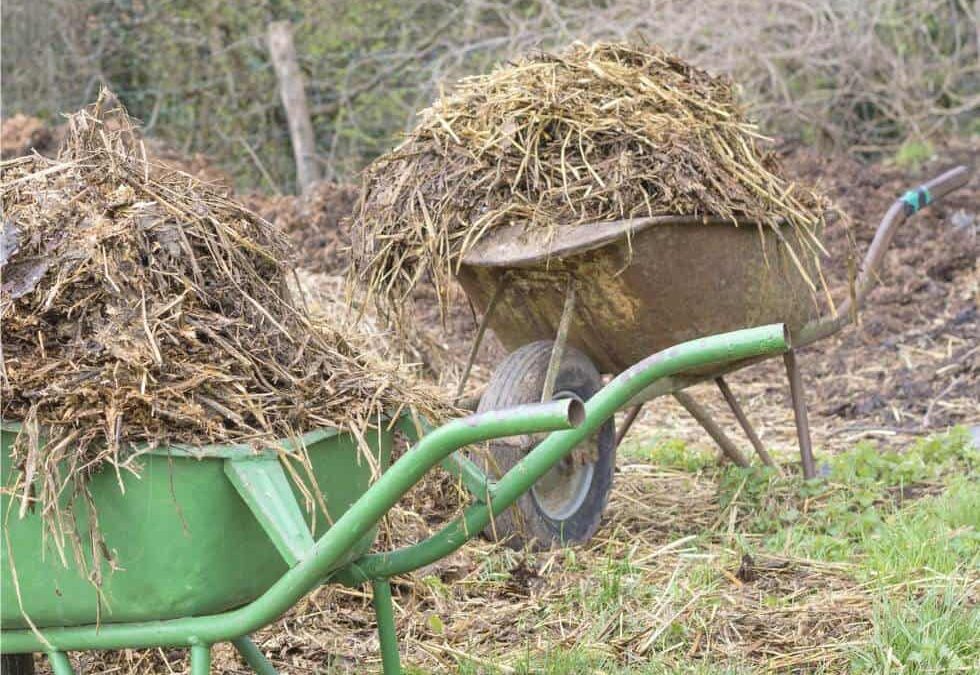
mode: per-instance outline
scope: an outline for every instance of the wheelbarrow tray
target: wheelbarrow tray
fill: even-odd
[[[101,601],[95,586],[80,571],[66,543],[67,566],[59,558],[36,510],[18,519],[19,501],[2,495],[4,542],[0,549],[0,581],[3,600],[0,624],[4,630],[28,627],[27,615],[37,628],[166,619],[218,613],[242,605],[258,597],[290,568],[226,473],[227,461],[257,456],[254,450],[244,446],[196,448],[157,448],[140,458],[140,476],[105,468],[93,476],[89,484],[102,534],[120,569],[113,571],[102,565]],[[318,538],[371,484],[372,468],[352,434],[320,429],[303,437],[314,476],[328,513],[307,498],[312,482],[298,460],[291,460],[296,471],[284,471],[298,504],[308,504],[304,518],[313,538]],[[385,466],[389,460],[393,432],[373,430],[366,435],[377,466]],[[19,426],[5,423],[0,430],[3,485],[8,485],[12,467],[10,450]],[[343,559],[342,564],[366,553],[376,536],[373,529]],[[76,506],[79,532],[88,532],[90,513],[81,502]],[[83,536],[86,557],[91,560],[91,542]],[[297,485],[296,474],[306,485]]]
[[[536,340],[554,340],[569,284],[575,283],[576,299],[568,336],[569,343],[586,353],[603,373],[618,373],[653,352],[692,339],[758,325],[783,322],[793,331],[817,316],[818,304],[786,245],[801,250],[798,231],[784,225],[778,235],[772,227],[712,218],[662,216],[583,225],[558,226],[551,230],[513,225],[492,231],[463,258],[457,277],[471,301],[485,314],[498,288],[503,289],[488,319],[490,327],[509,351]],[[817,278],[806,259],[800,259],[811,278]]]

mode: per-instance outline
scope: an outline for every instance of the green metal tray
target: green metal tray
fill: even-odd
[[[24,613],[38,628],[158,620],[218,613],[248,603],[263,593],[290,568],[287,559],[244,499],[231,467],[254,465],[263,458],[248,448],[223,446],[196,449],[180,448],[155,449],[141,458],[140,476],[122,473],[122,492],[115,471],[105,470],[93,476],[90,485],[104,539],[121,569],[113,571],[103,564],[102,601],[93,584],[80,573],[69,550],[67,567],[44,534],[40,516],[35,512],[18,519],[19,503],[3,494],[0,551],[0,591],[4,600],[0,609],[0,626],[5,630],[29,627]],[[352,435],[324,429],[304,436],[316,482],[326,504],[326,517],[318,504],[310,502],[292,476],[299,475],[309,491],[310,479],[298,460],[288,460],[296,471],[280,472],[274,455],[265,454],[265,461],[281,476],[305,511],[298,526],[310,532],[310,545],[370,486],[373,462],[384,468],[390,459],[393,431],[373,431],[367,436],[374,460],[370,463]],[[5,423],[0,430],[3,486],[9,485],[12,463],[8,454],[19,427]],[[374,528],[337,564],[345,564],[368,551],[375,537]],[[79,530],[88,531],[88,509],[78,505]],[[267,483],[255,493],[260,501],[276,502]]]

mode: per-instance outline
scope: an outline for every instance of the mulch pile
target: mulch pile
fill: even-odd
[[[489,74],[465,79],[421,114],[420,122],[403,143],[368,168],[356,216],[353,278],[369,286],[388,309],[400,307],[410,291],[425,276],[430,276],[441,295],[448,286],[454,264],[491,229],[514,222],[544,228],[559,224],[578,224],[654,215],[711,216],[774,227],[787,222],[801,234],[795,255],[812,259],[822,250],[814,234],[829,204],[817,193],[783,178],[774,156],[761,150],[760,135],[737,100],[735,85],[728,79],[711,75],[656,47],[601,43],[590,46],[576,44],[559,54],[538,54],[498,68]],[[810,281],[803,263],[796,267]]]
[[[408,381],[400,368],[369,356],[336,327],[315,323],[305,309],[291,299],[288,240],[273,226],[188,174],[151,167],[126,111],[100,102],[70,117],[67,139],[56,160],[34,155],[0,163],[0,193],[5,209],[2,232],[0,312],[2,323],[2,418],[24,422],[11,452],[19,471],[15,485],[4,486],[18,497],[21,512],[38,502],[58,545],[78,544],[68,511],[58,509],[58,496],[84,497],[87,476],[109,463],[119,470],[138,470],[136,445],[242,443],[264,448],[313,428],[334,427],[360,432],[383,414],[411,404],[426,409],[432,399]]]

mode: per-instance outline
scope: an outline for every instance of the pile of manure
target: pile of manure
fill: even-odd
[[[465,79],[420,114],[420,122],[400,145],[367,168],[356,213],[351,284],[366,284],[383,310],[398,310],[419,280],[429,277],[443,298],[454,268],[470,248],[497,226],[516,223],[543,228],[658,215],[713,216],[775,229],[788,224],[803,233],[791,254],[799,271],[815,291],[802,259],[823,252],[817,237],[828,202],[812,190],[783,179],[774,157],[760,148],[761,136],[739,103],[733,81],[704,72],[657,47],[604,42],[589,46],[576,43],[560,54],[538,54],[500,66],[488,74]]]
[[[39,507],[61,553],[69,542],[78,557],[82,549],[68,509],[59,506],[59,499],[86,499],[87,479],[98,470],[138,471],[141,450],[169,444],[247,444],[257,448],[274,447],[277,439],[297,439],[302,432],[325,426],[347,430],[362,438],[364,430],[407,406],[430,413],[437,404],[428,392],[418,388],[400,365],[385,363],[360,348],[357,338],[316,322],[292,296],[290,253],[285,237],[277,229],[192,176],[150,165],[130,117],[104,93],[97,104],[69,117],[67,138],[56,160],[34,155],[0,163],[0,195],[4,208],[0,245],[2,347],[0,365],[1,418],[23,423],[12,449],[16,479],[4,487],[20,512]]]

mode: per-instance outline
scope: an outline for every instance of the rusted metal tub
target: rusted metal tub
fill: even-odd
[[[814,295],[788,253],[786,241],[798,248],[797,237],[789,226],[779,234],[770,228],[719,220],[664,216],[603,223],[587,227],[559,227],[552,233],[513,227],[497,232],[464,258],[457,277],[471,301],[485,314],[499,288],[498,304],[489,317],[489,326],[510,351],[537,340],[553,340],[557,332],[569,284],[574,284],[577,296],[568,333],[568,343],[586,353],[603,373],[618,373],[653,351],[694,338],[766,323],[783,322],[794,331],[818,316]],[[806,266],[807,273],[815,279],[813,266]]]

